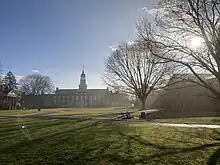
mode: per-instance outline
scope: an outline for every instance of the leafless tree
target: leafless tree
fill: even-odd
[[[54,90],[54,86],[50,77],[41,75],[39,74],[31,74],[33,75],[29,75],[20,80],[20,90],[26,94],[41,95],[39,94],[46,93],[50,93]]]
[[[3,79],[2,72],[2,66],[0,61],[0,85],[2,82],[2,77]]]
[[[156,19],[154,22],[149,23],[149,15],[141,18],[138,23],[138,35],[144,40],[154,44],[150,45],[153,47],[157,46],[163,53],[159,54],[155,53],[153,49],[149,48],[154,55],[163,59],[171,61],[179,64],[186,68],[189,71],[194,74],[197,80],[188,80],[206,88],[213,94],[212,96],[220,101],[220,89],[219,91],[220,83],[220,0],[161,0],[159,4],[153,9],[147,12]],[[212,76],[204,78],[201,73],[207,73]]]
[[[145,102],[149,94],[154,90],[156,90],[165,86],[172,75],[172,70],[169,64],[165,62],[165,60],[157,58],[156,56],[152,55],[144,42],[136,41],[132,44],[122,43],[118,46],[117,50],[112,53],[105,62],[105,67],[106,67],[104,76],[104,80],[106,84],[114,89],[133,95],[139,98],[142,104],[142,109],[145,109]]]

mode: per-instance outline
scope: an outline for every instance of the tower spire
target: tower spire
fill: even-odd
[[[79,89],[84,90],[88,89],[87,88],[86,81],[86,76],[84,72],[84,66],[83,64],[82,70],[81,77],[80,75],[80,80]]]

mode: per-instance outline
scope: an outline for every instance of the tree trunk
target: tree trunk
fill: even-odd
[[[146,98],[142,98],[140,99],[141,103],[141,110],[144,110],[145,108],[145,106]]]

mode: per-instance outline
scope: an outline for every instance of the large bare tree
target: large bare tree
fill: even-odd
[[[25,92],[23,93],[28,94],[39,95],[45,93],[50,93],[54,90],[54,86],[52,81],[50,77],[41,75],[39,74],[33,74],[29,75],[20,80],[20,84],[19,82],[21,92]]]
[[[106,84],[114,89],[133,95],[139,98],[142,104],[142,109],[145,109],[145,102],[149,94],[153,91],[165,86],[172,75],[172,69],[171,65],[151,54],[145,43],[146,42],[137,41],[135,43],[129,44],[125,42],[120,44],[117,49],[117,50],[112,53],[105,62],[105,66],[106,68],[104,76],[104,80]]]
[[[149,23],[149,15],[141,18],[138,24],[138,33],[141,38],[147,42],[152,43],[153,49],[156,45],[163,53],[159,54],[152,49],[151,52],[158,57],[170,61],[178,63],[194,74],[197,80],[188,80],[190,81],[204,87],[212,92],[212,96],[220,101],[220,30],[220,0],[161,0],[159,4],[153,9],[148,11],[155,19],[154,23]],[[211,75],[207,79],[203,77],[201,73],[207,73]]]

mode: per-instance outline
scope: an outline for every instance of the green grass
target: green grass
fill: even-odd
[[[83,109],[77,109],[63,110],[57,111],[53,114],[50,115],[54,115],[62,117],[84,118],[99,119],[116,119],[120,114],[120,112],[125,112],[128,110],[122,109],[104,108],[96,109],[92,109],[87,108]],[[139,114],[140,116],[141,111],[136,110],[128,109],[129,112],[134,112],[132,113],[135,117],[135,120],[133,121],[141,121],[145,122],[147,121],[151,122],[170,123],[178,123],[182,124],[186,123],[191,124],[220,124],[220,117],[198,117],[186,118],[166,119],[144,120],[140,120],[138,117]]]
[[[126,110],[124,109],[106,108],[65,108],[63,109],[41,109],[41,111],[35,110],[37,109],[31,110],[4,110],[0,111],[0,116],[18,116],[16,115],[23,116],[33,115],[37,114],[48,115],[63,117],[83,118],[105,119],[113,119],[117,118],[118,115],[120,115],[120,112],[126,112]],[[134,110],[127,110],[130,111],[136,111]]]
[[[24,116],[38,114],[43,114],[47,113],[52,112],[56,113],[54,112],[58,111],[62,109],[45,109],[41,111],[39,111],[36,109],[32,109],[30,110],[0,110],[0,116],[15,116],[19,115],[20,116]]]
[[[66,110],[57,111],[56,113],[50,115],[53,115],[66,117],[70,117],[79,118],[77,117],[85,118],[102,119],[113,119],[117,118],[118,115],[120,115],[120,112],[125,112],[125,110],[123,109],[105,108],[81,108],[83,109],[79,108],[78,109],[74,109]]]
[[[201,165],[206,164],[210,160],[214,160],[212,155],[216,152],[220,150],[220,130],[216,129],[190,128],[179,128],[152,126],[140,124],[133,125],[123,124],[117,125],[114,123],[104,123],[87,120],[70,121],[62,120],[47,120],[21,119],[0,119],[0,164],[5,165],[9,164],[24,165],[50,165],[54,164],[61,165],[66,164],[93,165],[117,165],[132,164],[143,165],[147,164],[154,165],[174,164],[189,165]],[[28,132],[31,139],[26,138]]]
[[[37,110],[1,110],[0,112],[0,116],[15,116],[20,115],[21,116],[32,115],[37,113]]]
[[[8,110],[0,111],[0,116],[26,116],[38,114],[47,115],[57,116],[61,117],[78,118],[100,119],[117,119],[118,116],[120,116],[120,112],[124,112],[128,111],[125,109],[105,108],[71,108],[67,109],[42,109],[40,112],[36,110]],[[128,109],[129,112],[135,112],[132,114],[136,116],[134,121],[141,121],[145,122],[147,121],[151,122],[170,123],[178,123],[199,124],[220,124],[220,117],[200,117],[186,118],[166,119],[144,120],[140,120],[137,116],[142,112],[132,109]]]

